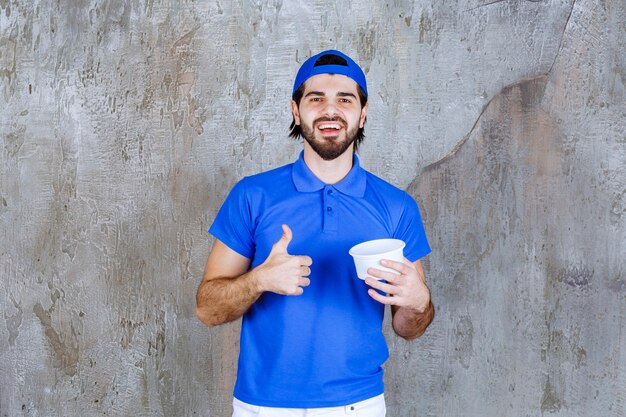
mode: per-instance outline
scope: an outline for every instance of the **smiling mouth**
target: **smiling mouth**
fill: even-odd
[[[317,127],[320,132],[325,136],[330,136],[337,135],[343,127],[341,123],[337,122],[320,122]]]

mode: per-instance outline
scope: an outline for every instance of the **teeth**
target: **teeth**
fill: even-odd
[[[324,129],[340,129],[340,126],[337,124],[322,124],[318,127],[323,130]]]

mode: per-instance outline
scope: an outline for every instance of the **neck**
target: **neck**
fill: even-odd
[[[304,144],[304,160],[306,164],[316,177],[326,184],[334,184],[340,182],[349,172],[353,165],[353,145],[341,155],[335,159],[330,161],[327,161],[321,158],[305,141]]]

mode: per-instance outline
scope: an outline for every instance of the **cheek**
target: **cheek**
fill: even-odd
[[[362,119],[360,112],[352,115],[351,114],[351,119],[353,122],[357,127],[361,127]]]
[[[301,112],[299,116],[300,116],[300,124],[303,125],[303,124],[310,125],[312,121],[312,119],[308,113],[303,113]]]

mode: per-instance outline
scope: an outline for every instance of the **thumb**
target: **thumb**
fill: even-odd
[[[274,245],[274,251],[278,250],[287,253],[287,250],[288,246],[292,239],[292,232],[288,225],[284,224],[282,226],[283,231],[283,235],[281,237]]]

